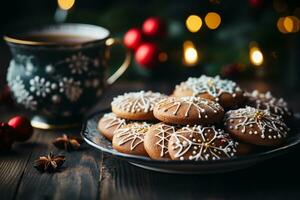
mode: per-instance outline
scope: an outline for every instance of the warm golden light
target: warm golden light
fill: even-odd
[[[214,12],[210,12],[206,15],[205,20],[205,22],[208,27],[208,28],[213,29],[214,29],[218,28],[221,23],[221,18],[219,14]]]
[[[194,45],[191,41],[186,41],[185,43],[184,41],[183,48],[183,61],[186,66],[193,66],[197,64],[198,62],[198,56],[199,58],[197,50]]]
[[[186,20],[186,26],[189,31],[194,33],[195,32],[199,31],[202,25],[202,20],[199,16],[195,15],[190,15]]]
[[[295,16],[285,16],[287,17],[282,17],[278,19],[277,24],[277,28],[278,28],[280,32],[285,33],[294,33],[299,31],[300,27],[300,23],[299,19]]]
[[[58,0],[58,4],[61,9],[64,10],[68,10],[72,8],[75,2],[75,0]]]
[[[252,63],[253,64],[257,66],[263,65],[262,64],[264,60],[263,55],[259,48],[257,47],[251,47],[250,50],[249,54],[250,58],[250,60]]]

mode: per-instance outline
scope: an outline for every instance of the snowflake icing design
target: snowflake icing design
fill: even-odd
[[[81,74],[86,71],[88,71],[89,59],[89,58],[80,52],[77,54],[75,54],[70,57],[66,58],[65,61],[69,63],[69,67],[71,71],[72,74]]]
[[[124,119],[119,118],[113,113],[106,113],[108,114],[104,114],[103,118],[103,122],[107,122],[106,126],[103,128],[108,129],[112,127],[117,126],[115,129],[116,130],[125,125],[126,125],[126,120]]]
[[[175,153],[174,157],[183,160],[189,155],[187,159],[196,161],[201,160],[219,160],[223,158],[230,158],[235,156],[238,143],[229,138],[228,134],[224,133],[224,131],[220,129],[216,129],[214,126],[210,127],[205,127],[198,125],[196,125],[191,127],[189,126],[184,127],[176,132],[175,132],[173,136],[175,140],[171,145],[172,151],[173,149]]]
[[[150,91],[147,92],[143,91],[139,91],[141,92],[136,92],[126,93],[117,97],[114,98],[112,103],[110,104],[122,110],[133,113],[140,112],[147,112],[152,111],[155,104],[164,98],[165,98],[165,96],[159,93],[154,93]]]
[[[20,78],[20,76],[17,76],[13,81],[9,81],[9,86],[13,92],[14,95],[16,99],[17,103],[23,104],[25,107],[26,108],[33,110],[36,110],[37,102],[31,94],[27,91],[26,90],[23,82]]]
[[[164,124],[158,124],[153,131],[155,131],[155,137],[159,138],[158,139],[158,142],[157,140],[156,145],[160,147],[160,157],[162,157],[168,154],[168,143],[171,136],[171,135],[175,133],[175,129],[174,126],[172,126]]]
[[[43,77],[35,76],[34,78],[29,81],[30,85],[30,91],[33,92],[38,96],[46,97],[51,91],[51,83],[44,78]]]
[[[215,98],[216,101],[218,101],[221,94],[226,93],[230,94],[234,97],[236,96],[236,92],[242,91],[241,90],[234,81],[220,79],[220,77],[219,76],[211,77],[204,75],[203,75],[199,78],[190,78],[186,81],[181,83],[181,84],[176,86],[177,89],[182,90],[188,90],[186,89],[192,90],[194,96],[201,94],[206,92]]]
[[[82,86],[81,85],[80,81],[76,81],[72,78],[68,78],[64,77],[59,83],[60,90],[59,88],[59,90],[60,92],[65,94],[68,99],[72,102],[73,102],[77,101],[80,97],[83,91],[82,90],[80,86]]]
[[[271,114],[268,110],[262,110],[247,106],[246,108],[237,109],[237,110],[228,111],[225,116],[225,121],[228,122],[233,122],[234,118],[239,120],[235,127],[231,126],[228,128],[233,129],[237,129],[241,128],[241,133],[246,133],[253,134],[252,130],[247,131],[247,127],[251,128],[256,125],[259,129],[260,131],[260,137],[263,139],[267,138],[270,139],[275,139],[285,137],[287,136],[287,131],[288,129],[284,122],[282,121],[282,117],[280,116],[275,115]],[[258,134],[257,130],[254,134]]]

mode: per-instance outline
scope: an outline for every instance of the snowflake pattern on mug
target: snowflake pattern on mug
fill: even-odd
[[[60,92],[65,94],[68,99],[72,102],[73,102],[77,101],[80,97],[82,93],[82,90],[80,86],[81,86],[81,82],[80,81],[76,81],[72,78],[69,78],[65,77],[59,83],[60,90],[59,88],[59,90]]]
[[[51,92],[51,83],[44,78],[43,77],[35,76],[34,78],[29,81],[30,85],[30,91],[35,93],[38,96],[47,97],[45,96]]]
[[[71,71],[72,74],[81,74],[86,71],[88,71],[89,60],[90,60],[89,58],[80,52],[77,54],[75,54],[70,57],[66,58],[65,61],[69,63],[69,67]]]

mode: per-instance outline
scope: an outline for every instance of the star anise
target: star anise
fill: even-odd
[[[60,149],[64,149],[68,151],[75,150],[76,150],[80,149],[81,145],[83,142],[83,141],[80,137],[68,136],[65,134],[63,134],[62,137],[57,137],[53,142],[54,146],[55,146]]]
[[[63,164],[65,161],[65,156],[61,155],[54,155],[51,153],[46,156],[42,156],[38,158],[38,159],[34,161],[34,167],[38,170],[42,172],[54,172],[60,169],[60,168]]]

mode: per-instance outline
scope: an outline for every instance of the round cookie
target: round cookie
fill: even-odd
[[[173,96],[198,96],[207,99],[213,100],[221,104],[224,108],[228,108],[236,106],[240,104],[244,101],[244,97],[243,92],[239,86],[234,82],[230,80],[220,79],[220,76],[211,77],[203,75],[198,78],[189,78],[188,80],[177,85],[173,93]]]
[[[274,115],[270,113],[270,112],[266,110],[262,110],[251,107],[247,107],[240,109],[229,111],[225,114],[225,126],[227,130],[231,135],[244,142],[256,145],[265,146],[274,146],[279,144],[283,142],[287,134],[288,129],[286,125],[282,120],[281,116]]]
[[[105,113],[102,118],[99,120],[98,125],[97,127],[101,134],[109,140],[112,141],[113,135],[114,135],[114,131],[125,125],[126,125],[126,120],[118,117],[113,113]]]
[[[263,110],[267,110],[272,113],[276,115],[280,115],[284,117],[285,118],[292,116],[292,113],[288,107],[288,105],[286,101],[282,98],[275,98],[269,91],[265,93],[260,93],[259,91],[255,90],[250,93],[251,92],[246,92],[245,95],[247,99],[246,104],[252,107]]]
[[[154,93],[150,91],[144,92],[146,91],[141,91],[139,92],[134,92],[126,93],[117,97],[114,98],[111,104],[113,113],[114,113],[119,117],[130,120],[153,120],[155,119],[153,115],[153,108],[155,104],[167,96],[164,95],[159,93]]]
[[[148,156],[148,155],[144,147],[144,137],[146,133],[150,127],[150,124],[146,123],[147,122],[141,123],[133,122],[135,123],[128,124],[116,130],[113,137],[112,144],[114,149],[122,153],[131,154],[135,155]]]
[[[224,111],[222,107],[218,103],[205,99],[198,97],[189,96],[187,97],[169,97],[163,100],[156,104],[153,112],[155,117],[160,120],[166,123],[178,124],[182,125],[195,124],[213,124],[222,121],[224,115]]]
[[[146,134],[144,140],[144,146],[150,158],[158,160],[169,160],[170,158],[168,150],[168,143],[171,136],[176,131],[175,126],[169,125],[163,123],[159,123],[152,126],[151,127]]]
[[[237,147],[238,143],[233,140],[230,136],[220,129],[216,129],[214,126],[208,127],[199,126],[195,125],[196,126],[187,126],[180,129],[174,134],[170,137],[168,149],[172,160],[190,160],[201,161],[214,160],[227,159],[236,156],[237,152]]]

